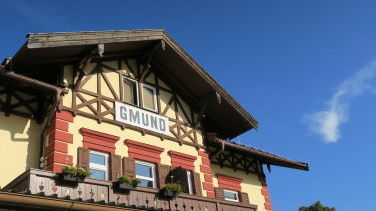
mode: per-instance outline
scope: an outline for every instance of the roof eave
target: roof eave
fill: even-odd
[[[218,138],[212,139],[209,138],[208,141],[216,144],[223,145],[224,149],[225,150],[229,148],[231,148],[231,150],[238,150],[244,152],[248,154],[252,157],[255,157],[261,161],[261,163],[266,164],[296,169],[301,170],[309,171],[309,167],[308,163],[301,162],[279,156],[278,155],[267,152],[250,147],[229,142]]]
[[[171,48],[194,70],[212,87],[213,91],[219,93],[222,98],[226,100],[231,107],[239,114],[247,125],[243,125],[243,127],[234,133],[228,135],[228,138],[233,138],[249,130],[258,128],[258,121],[237,102],[232,98],[228,92],[217,83],[188,53],[164,30],[157,29],[155,30],[129,30],[107,31],[66,32],[52,33],[31,33],[27,35],[27,41],[25,45],[28,49],[47,48],[71,46],[84,45],[90,45],[123,42],[162,40]]]

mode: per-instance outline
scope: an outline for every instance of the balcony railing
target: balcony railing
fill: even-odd
[[[113,183],[109,181],[104,181],[87,178],[83,182],[73,186],[59,180],[58,175],[52,172],[35,169],[30,169],[18,177],[2,189],[4,191],[34,195],[65,200],[70,200],[78,202],[98,204],[117,207],[127,207],[135,209],[151,210],[194,211],[199,211],[203,210],[212,211],[257,211],[257,206],[255,205],[237,202],[233,202],[184,194],[172,199],[167,199],[160,197],[158,189],[154,189],[138,187],[128,193],[118,192],[113,187]]]

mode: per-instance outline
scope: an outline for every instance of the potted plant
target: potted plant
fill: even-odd
[[[175,183],[169,183],[171,184],[167,184],[162,188],[162,192],[164,196],[169,197],[176,197],[180,194],[184,192],[184,189],[181,184]]]
[[[71,166],[66,166],[62,168],[62,172],[60,173],[60,177],[63,181],[72,182],[83,182],[84,178],[91,175],[91,173],[82,168],[79,168]]]
[[[133,189],[138,186],[139,183],[141,183],[141,180],[137,178],[132,178],[125,176],[121,176],[117,178],[116,186],[119,190],[123,190],[125,191]]]

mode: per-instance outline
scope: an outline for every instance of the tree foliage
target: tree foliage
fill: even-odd
[[[315,202],[313,205],[312,205],[308,207],[301,207],[300,206],[299,211],[337,211],[336,208],[333,207],[331,208],[323,206],[320,201]]]

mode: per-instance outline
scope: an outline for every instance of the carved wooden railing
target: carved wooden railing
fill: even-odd
[[[186,194],[182,194],[178,197],[170,200],[160,197],[157,189],[144,188],[140,187],[130,191],[129,193],[118,192],[114,190],[112,182],[86,178],[83,183],[79,183],[74,186],[68,184],[60,181],[57,174],[47,171],[36,169],[29,169],[2,189],[10,192],[30,194],[46,197],[52,197],[60,199],[80,201],[117,206],[118,207],[131,207],[135,208],[157,210],[188,211],[199,211],[203,210],[212,211],[257,211],[257,205],[234,202],[220,200],[190,195]]]

